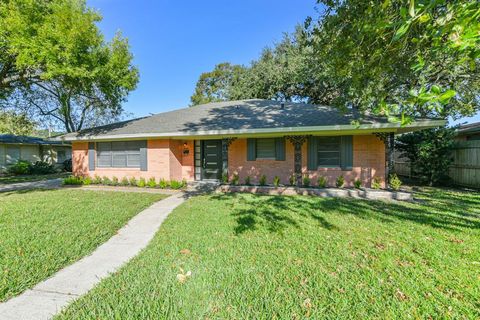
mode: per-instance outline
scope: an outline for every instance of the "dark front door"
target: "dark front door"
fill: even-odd
[[[222,171],[222,140],[203,140],[202,143],[202,179],[221,179]]]

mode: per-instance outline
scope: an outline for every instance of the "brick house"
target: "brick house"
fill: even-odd
[[[354,112],[341,113],[335,108],[317,105],[253,99],[247,100],[213,103],[186,108],[81,131],[65,135],[63,139],[72,142],[73,174],[85,176],[151,178],[173,180],[219,180],[224,175],[232,176],[238,174],[242,183],[248,175],[253,183],[257,183],[261,175],[265,175],[269,184],[277,175],[283,184],[288,184],[290,177],[294,176],[298,183],[303,175],[309,175],[314,186],[319,176],[327,178],[328,184],[333,186],[338,175],[344,175],[347,186],[352,186],[354,180],[360,179],[367,188],[374,178],[379,178],[384,186],[389,167],[387,159],[394,134],[444,125],[444,120],[422,119],[405,126],[376,117],[364,117],[360,120]],[[359,120],[355,125],[352,120]]]

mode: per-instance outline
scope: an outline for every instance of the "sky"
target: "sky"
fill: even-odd
[[[120,30],[123,36],[128,38],[134,58],[134,64],[140,69],[140,80],[136,90],[132,92],[124,106],[126,110],[133,118],[188,106],[197,81],[201,73],[212,70],[217,63],[230,62],[236,64],[247,64],[251,61],[258,58],[263,48],[281,40],[285,32],[292,32],[297,24],[303,23],[307,16],[317,17],[321,7],[317,6],[315,0],[207,0],[199,1],[149,0],[86,0],[89,6],[98,10],[104,18],[98,25],[108,41]],[[456,123],[480,121],[480,112],[476,117],[460,119]]]

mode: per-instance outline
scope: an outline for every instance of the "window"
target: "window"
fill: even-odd
[[[275,139],[273,138],[266,138],[264,139],[256,139],[256,158],[259,159],[275,159],[276,155],[275,150]]]
[[[19,160],[21,156],[20,147],[15,145],[7,145],[6,150],[6,163],[9,164],[14,164]]]
[[[341,137],[317,137],[318,145],[318,156],[317,165],[320,167],[340,167],[341,163],[341,155],[340,149],[341,141]]]
[[[57,150],[57,163],[63,163],[66,159],[66,151],[64,150]]]
[[[140,151],[141,141],[119,141],[117,142],[101,142],[97,143],[97,167],[115,167],[122,168],[126,167],[139,168],[140,166]]]

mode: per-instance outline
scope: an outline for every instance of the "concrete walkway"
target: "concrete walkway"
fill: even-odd
[[[81,295],[85,294],[104,278],[117,270],[146,247],[170,212],[184,201],[187,196],[183,193],[178,193],[154,204],[135,216],[114,236],[95,250],[92,254],[61,270],[48,279],[40,283],[33,288],[20,295],[0,304],[0,319],[20,319],[24,320],[33,319],[50,319],[62,309]]]
[[[63,178],[56,178],[58,179],[53,179],[38,181],[25,182],[8,184],[0,184],[0,192],[8,192],[20,190],[39,189],[53,189],[61,187]]]

